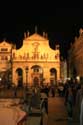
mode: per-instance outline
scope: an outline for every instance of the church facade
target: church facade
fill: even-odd
[[[37,33],[30,35],[27,33],[24,34],[23,44],[20,49],[16,49],[15,45],[5,42],[7,41],[2,41],[0,44],[0,81],[3,80],[7,81],[11,79],[13,84],[17,85],[19,85],[17,84],[26,86],[39,85],[43,83],[45,84],[49,83],[56,84],[56,81],[59,80],[60,80],[60,54],[59,45],[55,45],[55,50],[51,49],[49,45],[49,41],[46,35],[45,34],[42,36]],[[4,78],[5,77],[7,78]]]

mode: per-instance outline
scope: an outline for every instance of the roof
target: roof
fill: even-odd
[[[37,33],[34,33],[34,34],[26,38],[28,40],[35,41],[33,40],[42,41],[46,41],[47,39]]]
[[[3,47],[7,46],[11,46],[11,44],[5,41],[2,41],[0,44],[0,46],[5,46]]]

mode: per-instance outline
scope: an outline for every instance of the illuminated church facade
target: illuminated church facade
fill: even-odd
[[[45,33],[41,36],[36,32],[30,36],[29,33],[24,33],[23,45],[18,49],[16,49],[15,45],[9,43],[5,41],[5,40],[0,43],[0,81],[8,81],[12,79],[12,83],[13,83],[16,85],[32,86],[33,85],[41,85],[42,83],[47,84],[48,83],[56,84],[56,81],[59,80],[60,80],[60,54],[59,45],[55,45],[55,50],[51,49],[49,45],[49,41],[46,34]]]

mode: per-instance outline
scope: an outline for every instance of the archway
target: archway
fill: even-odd
[[[57,80],[57,70],[55,68],[51,68],[50,71],[50,83],[52,84],[56,84]]]
[[[34,86],[38,86],[38,85],[42,84],[43,78],[43,71],[42,67],[38,65],[35,65],[31,67],[32,71],[32,75],[31,73],[32,77],[32,81]]]
[[[23,85],[23,70],[20,68],[16,69],[17,76],[18,86],[18,87],[22,87]]]

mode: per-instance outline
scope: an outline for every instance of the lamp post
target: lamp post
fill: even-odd
[[[28,85],[28,65],[25,69],[26,73],[26,88]]]

